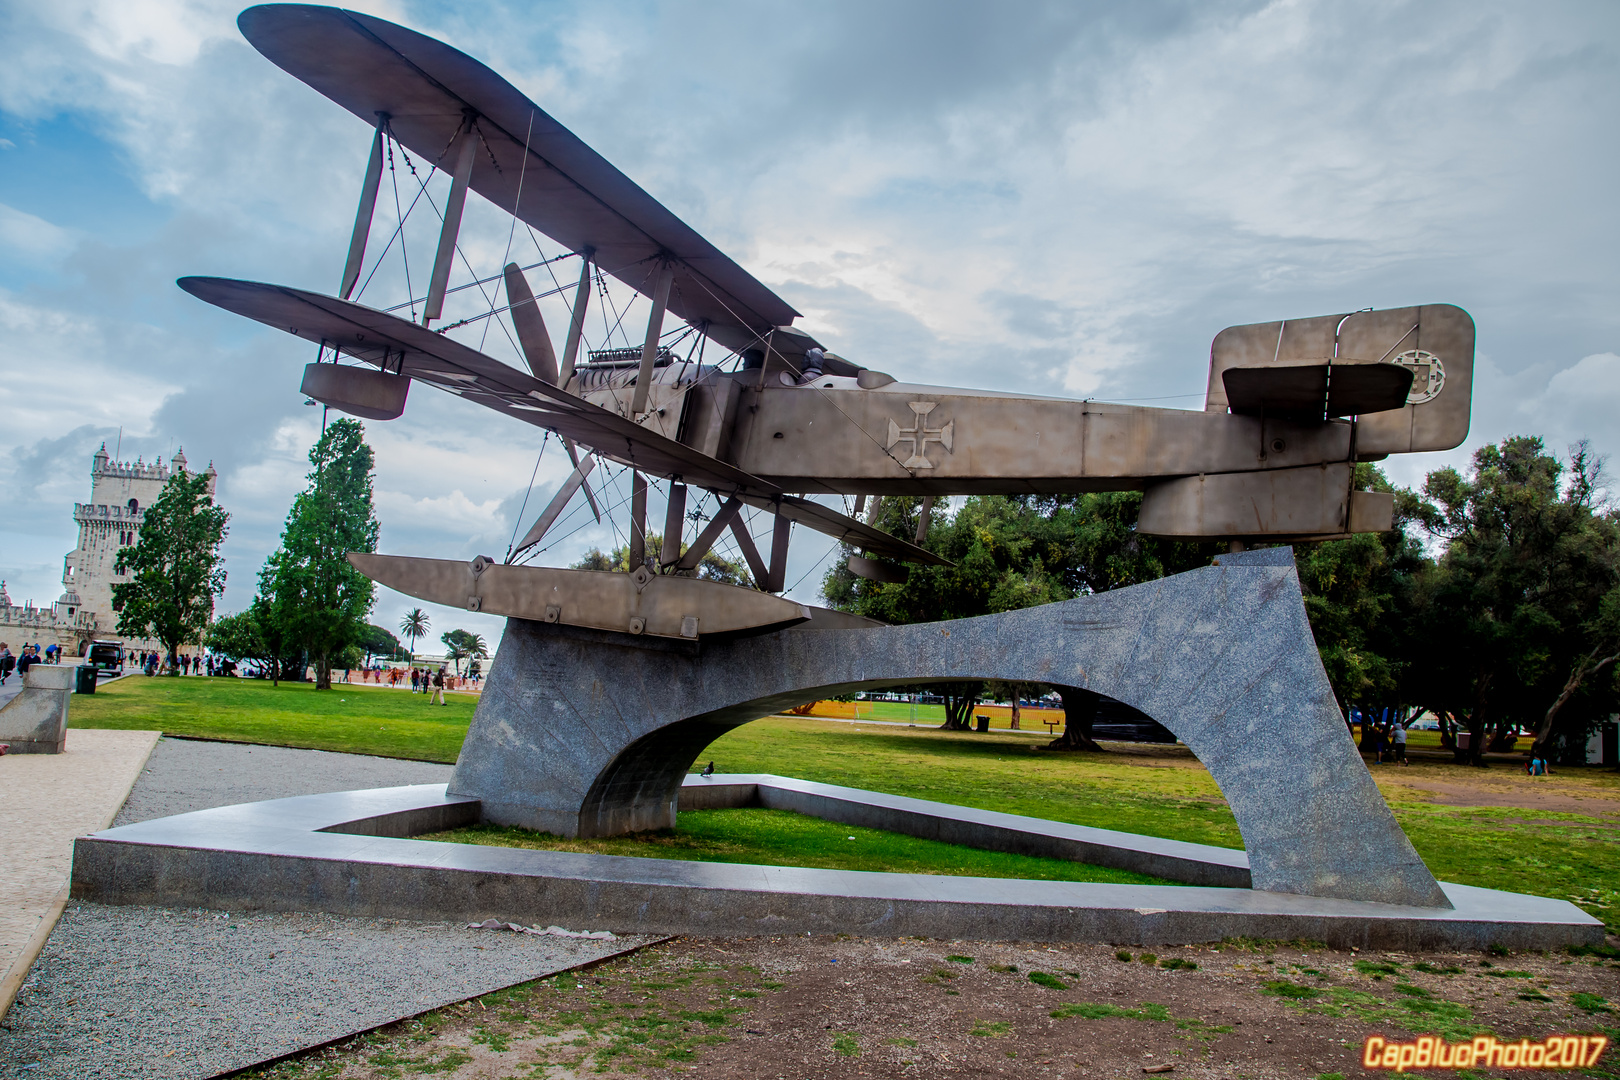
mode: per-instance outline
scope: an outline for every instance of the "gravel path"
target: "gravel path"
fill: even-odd
[[[651,939],[582,940],[465,929],[463,925],[306,914],[228,912],[70,904],[0,1028],[0,1078],[198,1078],[215,1076],[430,1009],[620,952]],[[119,824],[239,802],[357,788],[444,781],[450,766],[282,748],[162,739],[115,823]]]

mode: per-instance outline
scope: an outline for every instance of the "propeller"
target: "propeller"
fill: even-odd
[[[509,263],[504,270],[506,290],[512,321],[527,364],[535,377],[554,386],[558,384],[558,365],[553,346],[534,296],[519,266],[515,263]]]

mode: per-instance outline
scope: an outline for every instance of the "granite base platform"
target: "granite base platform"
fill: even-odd
[[[1603,941],[1603,924],[1566,901],[1442,883],[1450,907],[1413,906],[1211,886],[1153,886],[956,877],[676,861],[451,844],[408,839],[414,835],[476,822],[479,800],[450,795],[438,784],[333,793],[216,808],[110,829],[76,841],[72,885],[74,898],[105,904],[193,906],[255,911],[311,911],[411,919],[498,919],[628,933],[723,935],[814,933],[1157,944],[1189,943],[1235,937],[1320,940],[1336,947],[1407,949],[1550,948]],[[722,788],[780,788],[810,811],[844,802],[844,813],[873,813],[892,798],[757,777],[719,779]],[[1162,858],[1162,841],[1093,829],[1085,841],[1118,853],[1136,843],[1148,857]],[[1036,820],[997,814],[979,827],[1017,833]],[[1206,848],[1204,862],[1234,869],[1231,850]],[[890,804],[893,820],[931,811]],[[1034,829],[1056,834],[1076,827],[1038,821]]]

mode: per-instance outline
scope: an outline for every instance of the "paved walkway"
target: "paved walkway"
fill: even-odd
[[[469,930],[461,923],[430,923],[310,914],[116,907],[75,902],[67,906],[0,1029],[0,1078],[27,1080],[185,1080],[227,1072],[407,1016],[634,948],[649,938],[571,939]],[[58,888],[65,880],[71,836],[105,826],[115,810],[119,824],[235,803],[347,789],[446,781],[451,766],[308,750],[164,738],[134,766],[101,817],[85,828],[65,828]],[[0,758],[0,833],[33,821],[11,808],[55,805],[72,785],[33,785],[33,797],[12,799],[9,785],[22,758]],[[141,734],[70,729],[67,756],[31,760],[64,762],[75,752],[87,758],[95,738]],[[8,885],[12,854],[0,850],[0,887]],[[0,891],[0,904],[8,912],[19,905]],[[121,810],[116,809],[131,779],[136,782]]]
[[[70,730],[64,753],[0,756],[0,1013],[7,1007],[40,942],[33,940],[47,918],[53,924],[65,898],[75,838],[110,826],[158,740],[158,731]]]

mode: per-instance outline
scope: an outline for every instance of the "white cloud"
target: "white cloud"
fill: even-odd
[[[1605,132],[1619,104],[1620,9],[1597,3],[1545,7],[1389,0],[1352,9],[1310,0],[1206,4],[1022,5],[1015,16],[979,4],[608,2],[546,5],[367,4],[364,8],[438,35],[487,61],[798,308],[838,352],[905,379],[1103,397],[1201,394],[1210,340],[1224,325],[1428,301],[1461,303],[1480,325],[1479,379],[1469,448],[1389,462],[1392,475],[1413,477],[1483,441],[1534,428],[1556,446],[1583,435],[1613,442],[1620,214],[1608,190],[1618,154]],[[303,345],[206,307],[172,287],[181,273],[217,273],[330,289],[338,272],[366,147],[365,125],[265,61],[234,29],[238,5],[194,0],[22,0],[0,11],[9,60],[0,70],[0,118],[23,129],[68,115],[97,143],[100,178],[144,193],[154,218],[115,243],[74,217],[9,194],[0,214],[0,255],[15,291],[0,295],[0,444],[19,454],[60,455],[59,472],[20,493],[0,485],[0,518],[29,517],[44,549],[4,555],[5,566],[55,567],[60,538],[44,536],[84,487],[81,455],[119,427],[148,455],[178,443],[221,466],[221,497],[233,514],[229,607],[239,607],[303,477],[320,416],[296,395]],[[529,484],[539,433],[418,387],[402,421],[370,426],[385,541],[391,550],[459,557],[504,551]],[[508,253],[509,220],[478,198],[470,201],[462,247],[482,272],[495,272]],[[478,322],[456,337],[516,363],[505,329]],[[523,515],[531,519],[562,477],[561,455],[549,452]],[[368,287],[367,303],[404,298],[403,276],[392,263]],[[614,533],[591,525],[543,558],[560,563]],[[413,217],[412,252],[431,248],[432,214]],[[374,245],[392,228],[392,187],[384,188]],[[542,302],[554,334],[565,324],[561,299]],[[479,298],[460,293],[450,317],[477,314]],[[795,545],[795,565],[820,553],[808,539]]]

